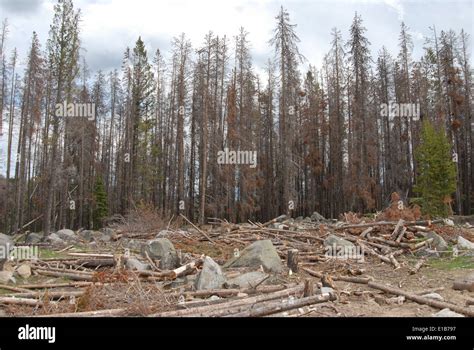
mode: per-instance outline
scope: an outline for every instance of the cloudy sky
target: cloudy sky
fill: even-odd
[[[275,24],[274,18],[282,4],[288,9],[292,22],[298,24],[297,32],[301,40],[300,50],[310,63],[320,66],[322,58],[329,48],[331,28],[338,27],[346,39],[355,11],[362,15],[374,56],[384,44],[392,53],[398,52],[397,43],[400,21],[404,20],[411,30],[415,46],[414,56],[419,56],[430,26],[435,25],[438,31],[451,28],[457,31],[463,28],[471,35],[473,31],[473,0],[282,0],[278,1],[270,0],[75,0],[75,5],[82,10],[81,35],[87,61],[92,70],[101,69],[106,70],[120,66],[122,55],[125,47],[133,45],[138,36],[142,35],[150,51],[160,48],[164,52],[169,51],[171,38],[185,32],[195,47],[202,43],[204,35],[210,30],[217,34],[233,37],[241,25],[247,29],[252,46],[252,52],[257,68],[262,67],[269,57],[273,54],[268,42]],[[37,31],[43,44],[46,40],[53,13],[54,0],[0,0],[0,19],[7,17],[10,24],[8,48],[17,47],[21,57],[25,58],[32,31]]]

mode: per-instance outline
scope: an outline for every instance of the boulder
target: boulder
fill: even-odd
[[[31,268],[29,264],[22,264],[16,269],[16,273],[21,277],[25,279],[29,278],[31,275]]]
[[[147,245],[142,246],[142,256],[146,257],[146,253],[152,259],[156,260],[160,260],[159,267],[164,270],[170,270],[175,268],[179,266],[179,260],[178,255],[171,241],[165,238],[161,238],[150,241]]]
[[[311,221],[316,222],[322,222],[326,221],[326,218],[322,216],[322,215],[317,212],[314,212],[311,216]]]
[[[195,284],[196,290],[203,290],[220,289],[226,282],[226,278],[222,271],[221,267],[210,257],[205,257],[202,269],[199,274],[196,280]]]
[[[470,273],[463,277],[459,278],[454,281],[453,288],[455,290],[466,290],[472,292],[474,292],[474,273]]]
[[[452,311],[448,308],[446,308],[432,315],[434,317],[466,317],[463,315]]]
[[[11,237],[2,233],[0,233],[0,270],[4,269],[3,268],[4,263],[8,260],[10,253],[10,252],[14,247],[14,242],[11,238]]]
[[[415,252],[415,256],[420,257],[427,257],[438,258],[440,257],[440,253],[438,253],[438,251],[426,248],[424,249],[422,249]]]
[[[127,258],[125,266],[130,270],[145,271],[150,269],[150,266],[147,264],[143,263],[137,259],[133,258]]]
[[[111,237],[114,235],[115,231],[112,229],[108,227],[105,228],[103,228],[102,227],[101,232],[104,234]]]
[[[252,272],[248,272],[231,279],[227,282],[227,285],[231,288],[238,288],[243,289],[248,288],[252,288],[264,280],[268,275],[260,271],[254,271]]]
[[[457,245],[458,249],[465,250],[474,250],[474,243],[473,243],[466,239],[461,236],[458,236]]]
[[[253,243],[240,252],[239,256],[231,258],[224,266],[225,268],[234,267],[247,267],[259,269],[261,265],[265,271],[270,272],[278,273],[283,271],[283,266],[277,251],[270,240],[261,240]]]
[[[63,229],[56,232],[56,235],[61,239],[68,242],[76,241],[77,239],[77,237],[74,231],[67,229]]]
[[[143,248],[147,243],[143,241],[140,240],[123,238],[121,241],[122,246],[127,249],[134,251],[141,252]]]
[[[112,237],[102,232],[98,231],[94,231],[92,235],[94,241],[99,242],[110,242]]]
[[[6,284],[10,282],[16,283],[16,281],[14,277],[13,276],[13,271],[0,271],[0,283],[2,284]]]
[[[332,294],[334,293],[334,289],[330,287],[321,287],[320,291],[323,296]]]
[[[353,243],[334,235],[330,235],[325,239],[324,244],[324,245],[327,249],[327,247],[332,247],[336,246],[336,248],[344,247],[348,247],[352,249],[356,247]]]
[[[87,242],[91,242],[94,238],[95,231],[89,230],[78,231],[77,235],[80,239]]]
[[[64,246],[66,243],[55,233],[51,233],[48,237],[47,235],[46,241],[54,246]]]
[[[432,248],[439,252],[448,250],[448,245],[444,239],[439,235],[434,232],[431,231],[427,233],[426,236],[427,239],[431,239],[432,238],[433,240],[430,245],[431,245]]]
[[[43,238],[41,234],[37,233],[29,233],[26,238],[25,241],[26,244],[37,244],[41,242]]]

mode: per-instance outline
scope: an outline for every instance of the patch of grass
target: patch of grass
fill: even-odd
[[[461,256],[456,258],[449,258],[429,259],[428,265],[434,268],[442,270],[468,269],[474,269],[474,257]]]
[[[39,255],[40,259],[41,259],[60,258],[65,257],[64,253],[60,253],[54,250],[50,249],[43,248],[39,248]]]

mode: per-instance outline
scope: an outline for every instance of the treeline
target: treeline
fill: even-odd
[[[458,213],[467,214],[473,211],[473,165],[472,72],[469,61],[468,36],[465,32],[439,31],[432,27],[419,62],[412,58],[413,45],[407,25],[401,23],[398,54],[394,57],[384,48],[373,58],[362,18],[356,14],[346,36],[337,29],[331,31],[331,48],[319,70],[312,66],[305,72],[306,61],[298,50],[299,38],[287,12],[283,7],[276,17],[274,32],[268,43],[276,53],[267,63],[264,76],[258,76],[253,65],[247,33],[243,28],[232,39],[209,32],[195,48],[183,34],[173,39],[171,55],[165,56],[158,48],[150,54],[141,38],[124,52],[122,67],[110,72],[91,72],[81,54],[80,11],[75,9],[71,0],[58,0],[48,40],[43,48],[34,32],[25,72],[19,77],[17,51],[7,52],[8,23],[4,20],[0,40],[0,111],[7,127],[3,132],[8,148],[3,152],[6,171],[1,188],[1,222],[6,232],[14,232],[29,224],[28,229],[47,232],[59,228],[96,227],[105,215],[124,214],[139,207],[152,207],[166,215],[182,213],[193,220],[203,222],[209,217],[225,218],[232,221],[265,220],[290,211],[295,217],[317,211],[330,218],[347,211],[365,212],[378,210],[388,203],[391,193],[397,191],[406,200],[412,196],[418,173],[414,153],[419,143],[422,120],[427,118],[438,128],[445,129],[451,143],[458,179],[452,207]],[[224,150],[257,152],[257,166],[218,163],[218,152]],[[419,104],[420,118],[382,115],[381,104]],[[57,105],[94,104],[93,116],[64,117],[57,113]]]

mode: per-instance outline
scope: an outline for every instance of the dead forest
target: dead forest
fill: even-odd
[[[472,69],[470,65],[470,36],[463,30],[459,32],[433,24],[425,40],[422,57],[414,57],[409,24],[401,22],[398,37],[386,39],[398,42],[398,53],[373,47],[362,17],[356,13],[346,28],[328,28],[327,40],[332,44],[320,67],[309,62],[299,48],[298,26],[291,21],[291,10],[281,7],[269,32],[268,46],[273,52],[264,67],[256,68],[248,32],[242,27],[232,38],[211,31],[198,43],[192,43],[184,33],[173,38],[170,53],[150,45],[140,37],[124,49],[121,67],[108,71],[91,71],[84,56],[81,38],[81,11],[69,0],[57,0],[47,42],[32,33],[28,57],[20,57],[9,37],[9,20],[4,18],[0,31],[0,233],[0,252],[21,254],[16,247],[27,247],[34,257],[10,259],[0,254],[0,316],[96,316],[208,317],[393,316],[474,316],[474,217],[474,134]],[[452,192],[421,198],[419,188],[436,188],[426,179],[430,154],[447,156],[449,165],[437,165],[452,176]],[[447,141],[420,156],[419,147],[429,144],[425,121]],[[448,215],[430,215],[425,204],[437,195]]]

